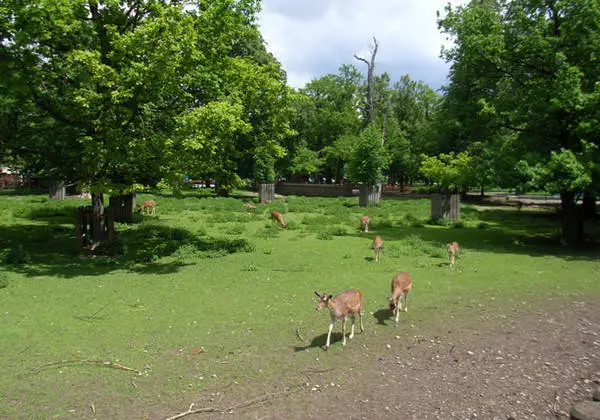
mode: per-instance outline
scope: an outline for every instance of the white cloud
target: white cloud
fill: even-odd
[[[444,37],[437,28],[436,10],[442,11],[448,0],[263,0],[259,23],[268,48],[282,64],[288,75],[289,84],[295,87],[302,87],[311,80],[329,73],[336,73],[341,64],[354,64],[363,72],[366,65],[354,59],[354,54],[368,58],[368,49],[373,37],[377,39],[379,46],[376,62],[376,73],[388,72],[395,81],[405,74],[416,80],[422,80],[437,90],[444,83],[449,68],[439,56]],[[464,4],[467,0],[453,0],[452,4]]]

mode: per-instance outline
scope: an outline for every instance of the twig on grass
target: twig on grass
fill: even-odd
[[[48,367],[63,365],[84,364],[91,364],[100,365],[111,368],[134,372],[139,375],[143,375],[141,371],[119,364],[108,361],[96,360],[61,360],[63,361],[50,362],[45,364],[41,366],[36,369],[38,371]]]
[[[300,340],[304,342],[304,339],[301,334],[299,328],[296,329],[296,334]]]
[[[174,420],[179,419],[191,414],[212,413],[231,413],[239,409],[248,407],[252,405],[267,401],[280,396],[289,394],[300,391],[301,387],[296,388],[269,394],[265,394],[259,397],[238,403],[226,408],[209,407],[205,407],[194,409],[194,403],[191,404],[187,411],[178,414],[168,418],[165,420]]]

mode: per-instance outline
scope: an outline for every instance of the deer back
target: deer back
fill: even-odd
[[[393,278],[391,284],[392,294],[394,298],[399,296],[404,293],[408,293],[412,288],[412,280],[408,272],[400,272],[395,276]]]
[[[338,294],[335,298],[328,301],[328,306],[331,312],[337,316],[344,316],[350,314],[362,312],[363,302],[363,297],[361,291],[354,289],[349,289]]]
[[[383,241],[381,237],[380,236],[376,236],[374,239],[373,244],[373,248],[376,249],[376,250],[381,248],[382,246]]]
[[[455,241],[451,243],[449,243],[447,244],[447,248],[449,253],[452,254],[456,254],[459,252],[460,248],[459,243]]]
[[[156,203],[154,200],[150,200],[143,202],[141,205],[141,209],[143,209],[151,207],[155,207]]]

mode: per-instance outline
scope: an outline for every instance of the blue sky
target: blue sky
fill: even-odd
[[[445,36],[438,31],[436,11],[442,12],[447,0],[263,0],[259,23],[268,48],[282,64],[288,75],[288,83],[295,88],[302,87],[311,80],[329,73],[336,73],[341,64],[353,64],[362,71],[366,72],[366,64],[354,59],[354,54],[368,58],[373,36],[377,38],[379,48],[376,59],[376,75],[387,71],[395,81],[406,73],[414,80],[422,80],[436,90],[445,84],[449,66],[439,57],[442,44],[446,43]],[[467,0],[451,0],[452,5],[464,4]]]

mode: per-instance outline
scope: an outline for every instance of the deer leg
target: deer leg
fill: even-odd
[[[351,340],[354,336],[355,322],[355,316],[353,313],[352,317],[351,332],[351,333],[349,337]]]
[[[343,343],[342,343],[345,347],[346,343],[346,334],[345,336],[346,328],[346,323],[347,317],[344,317],[342,323],[342,327]]]
[[[362,309],[359,313],[359,317],[360,329],[361,333],[364,332],[363,323],[363,316]]]
[[[332,319],[332,320],[330,324],[327,339],[326,344],[326,348],[329,348],[330,346],[330,341],[331,333],[333,329],[335,320]]]
[[[407,304],[407,299],[408,293],[405,293],[404,298],[404,312],[407,312],[408,311]]]

